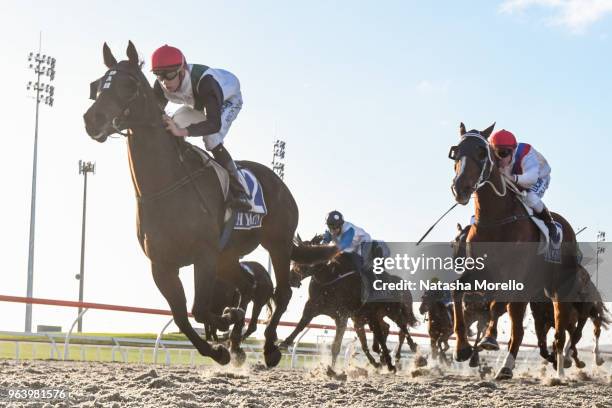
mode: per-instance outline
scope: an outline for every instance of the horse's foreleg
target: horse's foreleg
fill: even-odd
[[[511,302],[513,303],[509,303],[508,310],[511,322],[511,337],[508,346],[508,352],[502,366],[496,376],[497,380],[511,379],[513,375],[513,370],[518,352],[523,339],[524,333],[523,322],[526,309],[527,303]]]
[[[482,349],[493,351],[499,350],[499,346],[497,340],[497,328],[499,317],[505,313],[508,304],[504,302],[498,302],[494,300],[490,303],[489,312],[489,320],[485,334],[479,345]]]
[[[250,335],[256,331],[258,322],[259,316],[263,307],[264,303],[260,302],[261,301],[257,301],[253,303],[252,312],[250,321],[246,331],[243,333],[242,338],[244,340],[250,336]]]
[[[197,334],[188,320],[188,314],[186,304],[186,299],[183,287],[178,275],[178,268],[172,267],[164,267],[158,264],[152,264],[152,274],[156,285],[168,303],[172,312],[174,321],[179,328],[187,337],[198,351],[202,355],[211,357],[218,363],[223,365],[229,363],[230,359],[229,353],[223,346],[219,345],[212,347]]]
[[[336,328],[335,335],[332,345],[331,351],[332,355],[332,368],[335,367],[336,361],[341,348],[343,338],[347,325],[348,317],[342,316],[335,319]]]
[[[277,328],[281,318],[287,307],[292,295],[291,288],[289,284],[291,240],[288,245],[281,248],[276,247],[270,248],[270,254],[275,273],[277,287],[274,293],[274,298],[276,307],[268,324],[265,330],[264,356],[266,364],[269,368],[275,366],[279,363],[282,356],[276,344],[277,336]]]
[[[467,329],[464,318],[462,301],[464,292],[462,291],[454,291],[452,292],[454,307],[454,331],[456,339],[456,344],[454,356],[456,361],[467,361],[471,356],[473,351],[471,346],[468,341],[467,334]]]
[[[293,344],[296,338],[312,320],[315,317],[319,314],[316,305],[313,301],[309,299],[306,303],[303,310],[301,319],[297,324],[295,328],[289,336],[281,343],[281,347],[285,348]]]
[[[212,311],[211,308],[215,286],[217,271],[217,257],[209,257],[199,260],[194,265],[194,300],[192,310],[193,315],[196,321],[200,323],[210,323],[219,330],[226,331],[229,329],[229,325],[233,323],[232,318],[228,316],[219,316]]]

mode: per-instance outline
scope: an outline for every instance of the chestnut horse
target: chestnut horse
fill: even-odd
[[[298,208],[288,188],[272,170],[258,163],[243,161],[238,164],[251,170],[262,185],[268,212],[260,229],[233,231],[227,244],[222,246],[220,238],[224,230],[225,200],[217,175],[211,166],[205,166],[202,159],[189,143],[168,133],[162,123],[162,110],[158,105],[152,89],[141,69],[136,49],[130,40],[127,50],[128,60],[117,62],[105,42],[103,49],[103,59],[108,70],[101,79],[92,83],[93,104],[84,115],[85,127],[89,136],[98,142],[104,142],[110,134],[119,133],[126,136],[130,171],[137,198],[137,234],[141,247],[150,260],[153,279],[170,306],[175,323],[202,355],[212,357],[218,364],[228,364],[231,355],[222,345],[212,346],[198,335],[189,321],[184,290],[179,277],[179,267],[194,265],[195,294],[192,312],[195,320],[201,323],[211,323],[225,331],[230,323],[235,323],[231,335],[231,352],[242,362],[246,354],[239,346],[241,338],[240,328],[245,312],[235,308],[222,316],[211,313],[210,304],[216,276],[221,276],[228,280],[239,282],[240,269],[239,257],[252,251],[260,244],[269,252],[274,268],[277,286],[274,295],[276,307],[265,331],[264,358],[268,366],[277,366],[282,356],[276,344],[278,325],[291,297],[289,282],[290,260],[308,255],[291,243],[298,221]],[[238,288],[244,294],[249,288]]]
[[[487,140],[493,130],[495,124],[482,131],[472,130],[467,132],[462,122],[460,128],[461,143],[451,148],[449,156],[454,162],[455,175],[452,185],[452,191],[456,201],[465,206],[474,193],[475,209],[475,222],[471,227],[467,237],[467,255],[473,258],[486,258],[486,268],[468,271],[459,278],[462,283],[515,281],[523,285],[522,291],[511,295],[507,292],[495,292],[494,296],[507,297],[503,301],[508,302],[508,310],[511,322],[511,335],[508,354],[496,378],[501,379],[511,378],[515,360],[524,335],[523,320],[527,303],[541,293],[542,289],[553,302],[555,315],[555,347],[558,363],[563,360],[563,349],[566,339],[566,331],[571,326],[569,321],[571,304],[561,301],[575,295],[576,273],[578,265],[576,254],[575,234],[568,222],[556,213],[552,216],[562,225],[563,235],[561,264],[546,263],[539,253],[540,232],[518,197],[522,192],[502,175],[493,159],[493,153]],[[453,300],[455,304],[455,323],[454,328],[456,339],[455,360],[464,361],[472,356],[472,348],[468,343],[463,309],[459,307],[463,298],[463,290],[453,291]],[[564,375],[562,363],[557,365],[559,378]],[[494,300],[490,308],[496,308]]]

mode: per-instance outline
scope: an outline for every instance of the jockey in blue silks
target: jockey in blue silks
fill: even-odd
[[[326,224],[328,228],[323,235],[323,243],[334,243],[341,253],[348,253],[356,268],[361,272],[365,262],[368,262],[369,254],[372,240],[369,234],[364,230],[347,221],[345,221],[342,214],[338,211],[334,210],[329,213],[326,219]]]

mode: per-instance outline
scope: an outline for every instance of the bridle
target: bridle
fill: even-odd
[[[449,154],[449,158],[456,161],[463,157],[467,157],[475,161],[481,169],[480,175],[471,188],[475,192],[485,185],[490,185],[493,191],[497,196],[502,197],[506,196],[508,190],[520,196],[524,196],[525,192],[521,191],[516,185],[503,174],[501,174],[501,192],[490,179],[494,165],[494,161],[492,157],[492,150],[488,141],[478,132],[471,131],[463,135],[460,143],[456,146],[451,147]],[[475,138],[483,144],[486,150],[486,154],[484,158],[479,160],[466,152],[462,152],[461,145],[469,137]]]
[[[500,173],[501,188],[501,192],[490,179],[495,162],[492,157],[492,150],[488,141],[479,132],[471,131],[463,135],[460,143],[456,146],[451,147],[449,154],[449,158],[456,161],[466,157],[474,160],[481,169],[479,177],[476,181],[472,188],[476,193],[479,189],[488,184],[494,193],[499,197],[505,197],[509,190],[517,196],[524,197],[527,193],[519,189],[517,185],[504,174]],[[476,138],[486,149],[487,154],[480,160],[478,159],[461,148],[461,144],[466,141],[468,137]],[[480,227],[495,227],[511,223],[526,218],[530,218],[529,214],[522,214],[518,215],[513,215],[493,222],[483,223],[477,220],[476,224]]]
[[[126,74],[131,81],[136,85],[136,91],[120,105],[119,115],[113,117],[109,122],[105,124],[104,128],[110,125],[114,129],[117,134],[127,137],[132,134],[120,130],[135,126],[148,127],[153,127],[157,125],[148,121],[139,121],[129,120],[130,115],[133,102],[137,100],[140,96],[143,96],[145,108],[150,102],[147,93],[142,91],[141,79],[129,71],[118,66],[115,66],[107,71],[99,80],[93,82],[90,86],[90,99],[96,100],[100,92],[106,89],[110,88],[114,76],[119,72]]]

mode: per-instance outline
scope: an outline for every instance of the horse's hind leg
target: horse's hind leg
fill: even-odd
[[[342,341],[347,325],[348,318],[344,316],[335,318],[336,330],[335,335],[331,350],[332,356],[332,368],[334,368],[337,360],[337,357],[341,349]]]
[[[397,366],[400,362],[401,358],[401,349],[405,340],[407,330],[404,330],[400,329],[398,336],[398,346],[395,355],[395,362]]]
[[[587,316],[583,316],[585,317],[580,317],[574,330],[571,336],[571,343],[572,357],[575,363],[577,368],[583,368],[587,365],[579,359],[577,350],[576,346],[580,340],[582,336],[582,332],[588,318]]]
[[[378,339],[382,352],[382,359],[387,365],[389,371],[395,372],[395,367],[393,366],[390,354],[386,344],[383,330],[378,319],[377,313],[375,312],[369,314],[368,319],[369,325],[373,332],[376,339]]]
[[[370,363],[372,365],[376,368],[380,368],[380,363],[377,362],[371,354],[367,343],[367,339],[365,331],[365,326],[364,328],[365,323],[364,319],[360,317],[353,317],[354,325],[354,329],[358,338],[360,342],[361,347],[364,354]]]
[[[174,321],[179,328],[188,338],[201,355],[211,357],[218,363],[223,365],[229,363],[230,359],[229,353],[224,347],[219,345],[212,347],[198,335],[189,322],[185,295],[183,287],[178,275],[178,268],[172,267],[164,267],[158,264],[152,264],[152,273],[156,285],[168,303],[172,312]]]
[[[276,306],[268,325],[265,330],[264,356],[266,364],[269,368],[275,366],[279,363],[282,356],[278,348],[275,343],[277,339],[277,328],[281,318],[287,307],[292,295],[291,288],[289,284],[290,260],[291,248],[292,248],[290,239],[287,243],[279,244],[274,244],[269,249],[275,273],[276,282],[277,286],[274,295],[274,299]]]
[[[602,319],[599,315],[597,318],[593,319],[594,331],[594,341],[595,343],[593,351],[594,356],[596,365],[599,366],[603,365],[605,361],[601,356],[599,349],[599,340],[601,332]]]
[[[542,302],[530,302],[530,306],[534,323],[534,327],[538,343],[539,353],[542,358],[550,362],[554,359],[548,351],[547,342],[547,334],[550,327],[551,326],[547,325],[545,307],[546,303]]]
[[[555,338],[554,342],[556,354],[557,366],[557,372],[558,378],[563,378],[565,374],[564,371],[564,356],[566,337],[566,331],[569,326],[569,319],[571,312],[571,304],[565,302],[553,301],[555,321]]]

